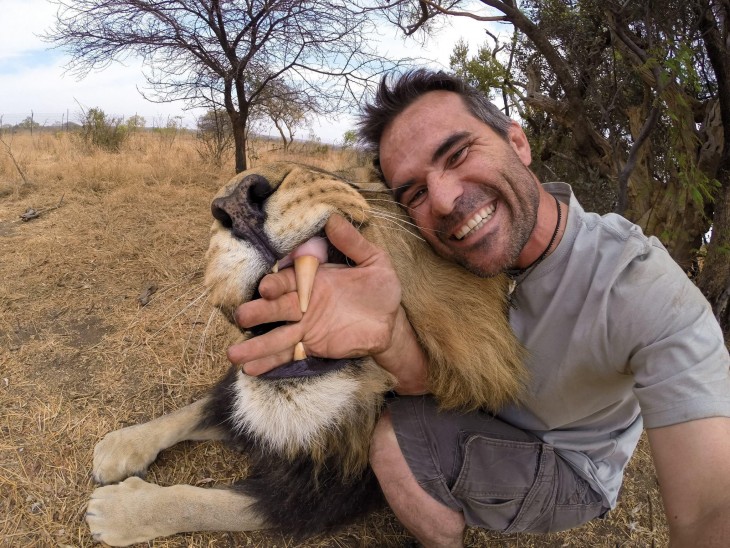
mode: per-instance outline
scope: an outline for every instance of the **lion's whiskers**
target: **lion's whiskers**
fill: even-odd
[[[210,291],[206,289],[204,291],[191,305],[196,302],[202,297],[205,297],[202,303],[200,303],[196,316],[191,325],[189,335],[184,346],[184,351],[183,356],[185,356],[187,349],[190,345],[193,334],[193,326],[198,325],[200,317],[209,299]],[[212,310],[204,329],[200,337],[200,341],[197,348],[195,357],[196,359],[204,354],[204,346],[208,330],[212,321],[211,317],[215,314],[216,310]]]
[[[378,219],[386,222],[396,226],[398,230],[407,233],[408,235],[418,239],[425,242],[424,238],[410,230],[402,225],[409,225],[415,227],[414,223],[408,223],[402,220],[403,219],[393,218],[393,217],[378,211],[373,214],[373,219]]]
[[[199,291],[201,287],[204,290],[196,297],[176,313],[171,316],[159,329],[151,334],[150,337],[154,337],[164,330],[175,320],[183,314],[189,309],[196,305],[201,299],[205,299],[202,304],[206,303],[209,292],[202,284],[198,284],[197,286],[192,288],[176,299],[170,306],[188,294],[196,290]]]
[[[390,218],[411,226],[421,232],[428,232],[434,234],[445,234],[445,231],[442,231],[434,229],[420,227],[412,221],[412,218],[406,213],[395,213],[388,211],[388,212],[377,209],[377,204],[373,211],[374,214],[381,216],[388,215]],[[366,202],[373,203],[380,202],[393,203],[393,199],[382,199],[366,198]]]

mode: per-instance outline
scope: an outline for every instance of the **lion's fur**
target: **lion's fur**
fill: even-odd
[[[369,440],[382,406],[383,396],[394,384],[392,377],[368,358],[358,363],[323,377],[286,380],[264,380],[238,373],[235,383],[237,406],[231,414],[234,432],[254,437],[265,450],[280,455],[292,461],[303,456],[311,458],[318,469],[334,461],[338,463],[336,471],[344,481],[357,477],[367,465]]]

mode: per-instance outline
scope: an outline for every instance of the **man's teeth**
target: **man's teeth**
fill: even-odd
[[[456,239],[461,240],[469,233],[482,227],[492,216],[495,210],[495,206],[494,204],[481,210],[472,218],[465,223],[455,234]]]

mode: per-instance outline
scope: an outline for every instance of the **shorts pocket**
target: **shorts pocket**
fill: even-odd
[[[473,498],[464,510],[465,519],[469,525],[482,527],[494,531],[505,531],[511,526],[518,514],[524,502],[524,498],[520,498],[501,502],[483,502]],[[469,517],[466,512],[472,514],[472,519],[478,519],[480,523],[469,523]]]
[[[452,489],[452,494],[462,505],[467,525],[482,527],[497,531],[517,532],[527,529],[545,511],[552,493],[553,481],[545,481],[544,474],[546,459],[554,458],[551,448],[539,442],[528,442],[490,438],[477,434],[470,434],[463,445],[463,458],[460,471]]]

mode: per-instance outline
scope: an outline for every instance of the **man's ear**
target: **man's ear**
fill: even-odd
[[[508,133],[508,141],[515,152],[525,166],[529,166],[531,163],[531,152],[529,143],[524,132],[518,123],[512,120]]]

